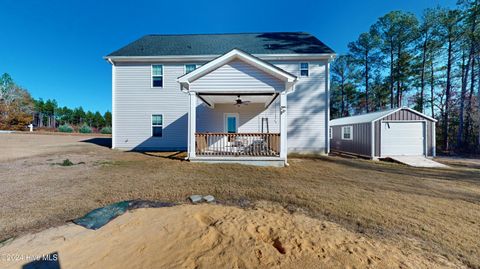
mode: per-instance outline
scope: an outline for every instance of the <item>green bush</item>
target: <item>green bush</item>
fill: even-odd
[[[71,166],[75,164],[68,159],[66,159],[61,163],[59,164],[62,166]]]
[[[92,133],[92,131],[91,127],[87,126],[89,125],[84,124],[79,130],[80,133]]]
[[[60,132],[71,133],[73,132],[73,128],[69,125],[65,124],[64,125],[60,125],[58,128],[59,133]]]
[[[111,127],[105,127],[101,129],[101,133],[104,134],[111,134],[112,132]]]

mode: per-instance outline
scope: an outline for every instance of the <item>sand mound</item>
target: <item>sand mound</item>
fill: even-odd
[[[300,214],[290,214],[282,208],[268,203],[260,203],[253,209],[244,210],[239,208],[215,205],[184,205],[168,208],[138,209],[124,214],[100,229],[95,231],[71,224],[15,239],[0,248],[0,254],[39,255],[57,252],[61,268],[315,268],[348,267],[357,268],[369,267],[380,268],[422,268],[438,267],[419,255],[403,253],[395,247],[371,240],[346,230],[336,224],[310,218]],[[0,268],[20,268],[28,262],[24,260],[6,262],[3,258],[0,262]]]

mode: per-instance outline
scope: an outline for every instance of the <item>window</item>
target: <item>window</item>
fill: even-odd
[[[329,129],[329,139],[333,139],[333,129],[331,126]]]
[[[152,136],[155,137],[162,137],[163,133],[163,115],[152,115]]]
[[[163,65],[152,65],[151,73],[152,77],[152,87],[159,87],[159,88],[163,87]]]
[[[342,139],[345,140],[352,140],[353,138],[352,130],[352,126],[346,126],[342,127]]]
[[[197,68],[196,64],[186,64],[185,67],[185,74],[189,73],[193,71]]]
[[[307,63],[300,63],[300,76],[303,77],[308,77],[309,75],[309,64]]]

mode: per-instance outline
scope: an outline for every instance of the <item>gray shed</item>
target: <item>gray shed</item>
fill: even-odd
[[[393,109],[354,116],[335,119],[330,121],[330,150],[334,152],[343,152],[366,157],[374,159],[383,157],[404,155],[421,156],[435,156],[435,126],[436,120],[426,115],[407,107],[402,107]]]

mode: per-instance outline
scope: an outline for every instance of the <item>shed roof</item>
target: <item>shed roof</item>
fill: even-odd
[[[333,50],[311,34],[303,32],[265,32],[261,33],[246,33],[224,34],[193,34],[171,35],[146,35],[137,40],[114,52],[110,53],[107,57],[118,56],[147,56],[202,55],[219,55],[224,54],[235,48],[240,49],[250,54],[334,54]]]
[[[438,121],[424,114],[410,108],[406,107],[397,108],[391,109],[375,112],[358,115],[347,117],[340,118],[336,119],[330,121],[330,125],[333,126],[353,124],[373,122],[381,119],[400,110],[408,110],[425,118],[431,121]]]

